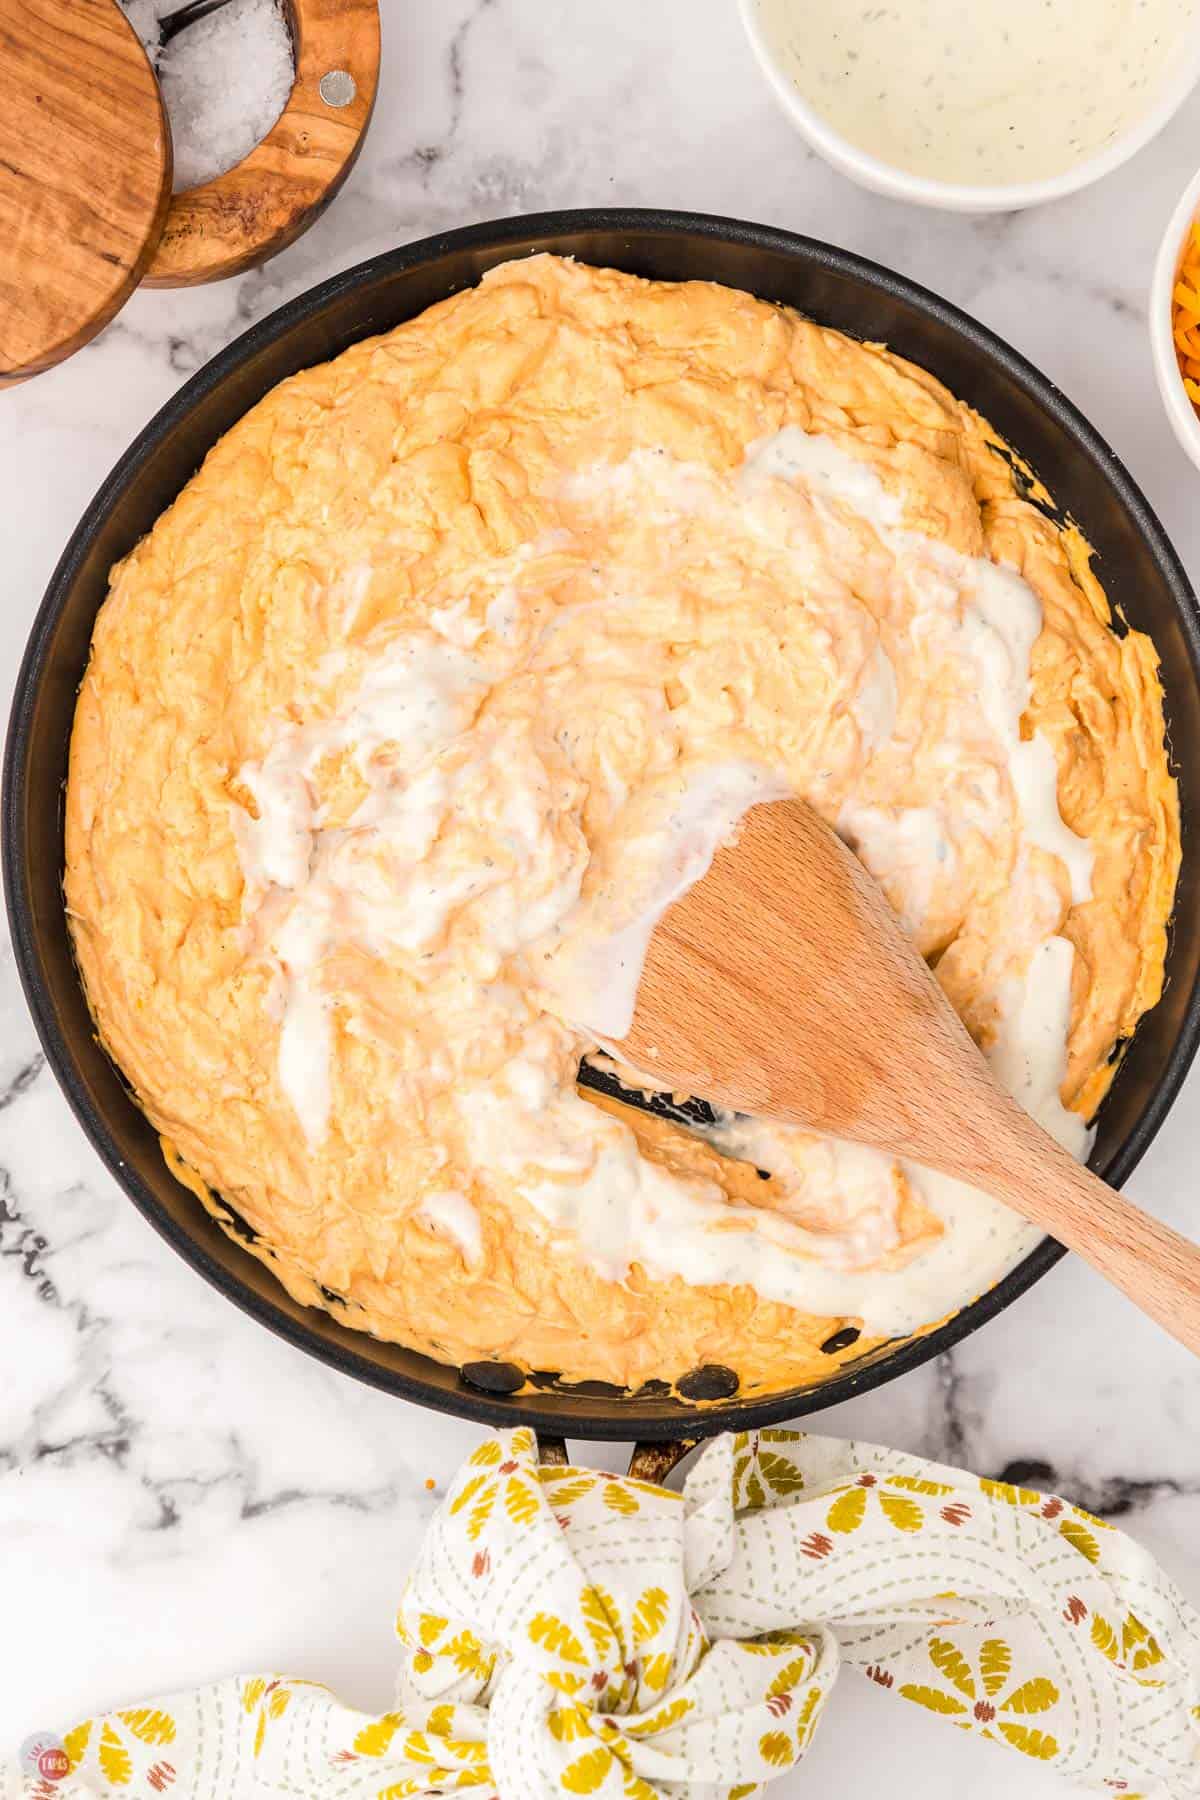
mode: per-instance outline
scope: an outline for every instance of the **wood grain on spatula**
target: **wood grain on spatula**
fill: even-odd
[[[1076,1251],[1187,1347],[1200,1354],[1200,1249],[1125,1200],[1078,1163],[1005,1093],[866,870],[823,821],[802,801],[782,801],[755,807],[745,816],[735,842],[718,850],[709,873],[670,907],[653,933],[624,1052],[631,1064],[722,1106],[799,1124],[903,1156],[984,1189]]]

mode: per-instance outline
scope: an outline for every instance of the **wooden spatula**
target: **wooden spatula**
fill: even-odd
[[[725,1107],[795,1123],[895,1153],[984,1189],[1078,1253],[1189,1349],[1200,1354],[1200,1249],[1124,1199],[1078,1163],[1004,1092],[871,877],[822,820],[801,801],[757,805],[745,816],[736,841],[718,851],[709,873],[669,908],[652,935],[631,1029],[621,1045],[631,1064]]]

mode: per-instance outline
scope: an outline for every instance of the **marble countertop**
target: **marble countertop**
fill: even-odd
[[[355,1705],[381,1709],[391,1696],[393,1607],[414,1541],[477,1431],[358,1386],[272,1339],[187,1270],[131,1208],[90,1150],[42,1062],[5,945],[0,964],[0,1574],[8,1650],[0,1692],[0,1743],[9,1751],[31,1730],[232,1671],[276,1668],[329,1682]],[[927,212],[867,195],[817,161],[774,108],[725,0],[383,0],[385,49],[379,105],[361,162],[335,205],[297,245],[266,267],[214,288],[139,295],[86,351],[2,400],[0,490],[8,496],[0,681],[7,696],[40,594],[71,527],[119,452],[182,380],[249,324],[319,279],[384,248],[468,221],[552,207],[598,204],[665,205],[750,217],[832,240],[895,267],[979,316],[1050,374],[1119,449],[1200,579],[1198,478],[1174,443],[1156,395],[1143,313],[1152,257],[1173,202],[1200,157],[1200,93],[1135,163],[1082,195],[1037,212],[973,219]],[[1071,1259],[993,1324],[940,1361],[819,1420],[819,1426],[1054,1487],[1129,1527],[1200,1601],[1200,1367]],[[773,1792],[836,1791],[845,1799],[920,1782],[925,1800],[1059,1792],[1056,1781],[845,1678],[806,1764]],[[1133,1196],[1175,1224],[1194,1231],[1200,1068],[1131,1184]],[[618,1446],[594,1453],[616,1468]]]

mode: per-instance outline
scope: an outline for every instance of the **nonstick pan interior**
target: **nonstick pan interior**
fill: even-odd
[[[1120,614],[1152,636],[1161,655],[1172,753],[1181,788],[1184,856],[1164,998],[1141,1022],[1102,1109],[1092,1167],[1118,1185],[1128,1176],[1154,1136],[1190,1064],[1200,1028],[1200,933],[1195,928],[1200,861],[1192,850],[1200,768],[1200,638],[1193,594],[1161,527],[1113,453],[1053,385],[987,331],[938,299],[886,270],[811,239],[717,218],[669,213],[600,211],[549,214],[468,228],[395,251],[336,276],[250,330],[188,382],[143,432],[104,483],[66,549],[38,615],[21,670],[7,744],[2,815],[3,859],[11,925],[21,977],[48,1059],[94,1145],[131,1198],[174,1247],[214,1285],[277,1334],[351,1375],[423,1404],[484,1422],[529,1424],[567,1437],[661,1439],[768,1422],[839,1402],[914,1367],[984,1323],[1046,1271],[1062,1252],[1047,1240],[1003,1281],[928,1336],[887,1345],[822,1382],[770,1397],[697,1406],[666,1392],[625,1395],[598,1383],[567,1390],[554,1380],[512,1396],[490,1393],[422,1356],[352,1331],[293,1301],[258,1261],[223,1233],[166,1169],[156,1136],[97,1043],[73,963],[62,904],[62,798],[74,701],[109,571],[172,501],[218,438],[279,380],[421,312],[507,258],[547,250],[654,278],[714,280],[793,306],[818,322],[890,347],[930,371],[991,420],[1096,548],[1098,574]]]

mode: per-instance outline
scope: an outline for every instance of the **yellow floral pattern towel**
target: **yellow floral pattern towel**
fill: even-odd
[[[1135,1543],[1069,1503],[875,1447],[780,1431],[718,1438],[703,1451],[680,1494],[581,1468],[540,1466],[534,1434],[522,1428],[486,1439],[469,1458],[433,1522],[401,1600],[397,1629],[404,1648],[394,1711],[375,1718],[350,1711],[319,1685],[260,1675],[79,1723],[62,1737],[68,1773],[51,1780],[10,1767],[5,1793],[27,1800],[169,1795],[178,1800],[397,1800],[476,1789],[479,1800],[654,1799],[657,1795],[750,1796],[802,1758],[841,1665],[848,1664],[897,1697],[1099,1790],[1152,1797],[1200,1796],[1200,1618]]]

